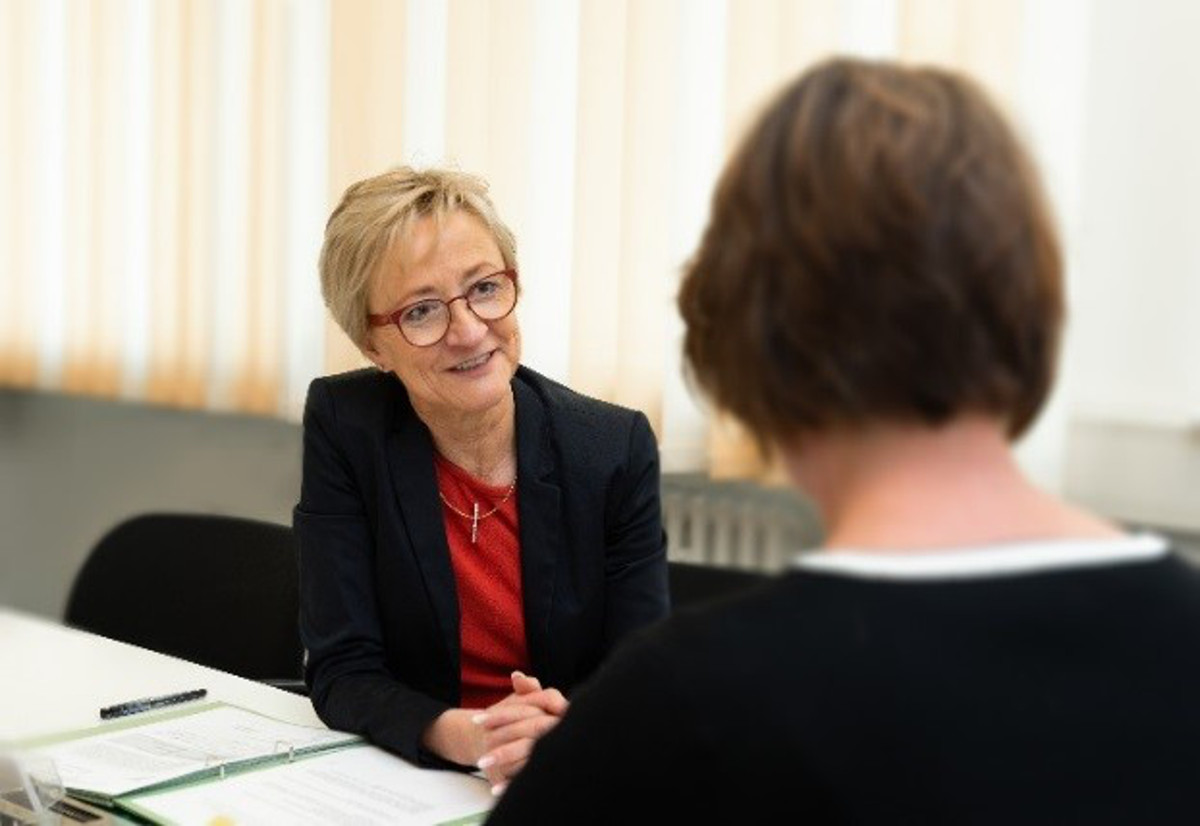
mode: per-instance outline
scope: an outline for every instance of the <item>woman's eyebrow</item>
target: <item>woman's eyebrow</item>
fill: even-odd
[[[440,297],[440,292],[431,283],[421,286],[415,287],[402,294],[402,298],[393,303],[389,312],[393,312],[425,298]],[[481,274],[488,274],[497,271],[495,264],[485,260],[481,260],[461,272],[458,279],[460,283]],[[502,265],[499,269],[503,269]]]
[[[482,274],[488,274],[497,271],[496,265],[488,261],[484,260],[477,263],[475,265],[464,271],[459,280],[464,280]]]
[[[390,312],[399,309],[426,298],[437,297],[439,296],[438,290],[431,285],[427,285],[416,287],[403,293],[401,298],[392,303]]]

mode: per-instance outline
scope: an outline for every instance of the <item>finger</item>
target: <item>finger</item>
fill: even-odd
[[[524,702],[524,698],[533,695],[539,694],[542,690],[539,682],[535,679],[521,676],[513,679],[514,690],[503,699],[493,705],[495,706],[504,705],[515,703]]]
[[[557,725],[560,718],[549,715],[543,715],[539,717],[517,722],[488,731],[484,734],[481,753],[486,754],[507,743],[522,739],[539,739]]]
[[[494,776],[488,778],[491,783],[498,784],[502,783],[506,785],[512,779],[524,768],[529,759],[522,759],[505,765],[503,772],[495,772]]]
[[[522,705],[529,705],[539,708],[545,712],[559,716],[565,713],[569,703],[559,690],[551,688],[524,694],[510,694],[503,700],[484,710],[489,715],[503,708]]]
[[[558,689],[550,688],[526,694],[511,696],[512,704],[525,704],[535,706],[548,713],[560,716],[565,713],[569,702]]]
[[[512,704],[492,708],[474,715],[470,720],[484,730],[491,730],[517,722],[541,716],[548,716],[555,717],[555,715],[549,715],[538,706],[527,704]]]
[[[528,695],[524,695],[514,692],[508,695],[485,710],[490,711],[497,708],[504,707],[514,704],[519,704],[524,702],[522,698]]]
[[[514,693],[520,695],[540,691],[542,687],[539,680],[535,677],[527,675],[520,671],[513,671],[510,678],[512,682]]]
[[[523,738],[503,745],[488,752],[478,761],[477,766],[484,771],[495,770],[508,764],[527,759],[532,750],[535,741],[530,738]]]
[[[508,781],[502,781],[492,786],[490,791],[493,796],[498,797],[504,793],[508,785]]]
[[[498,764],[494,764],[488,769],[483,772],[485,778],[492,784],[507,783],[519,773],[524,767],[528,761],[528,758],[522,758],[508,763]]]
[[[538,706],[548,713],[560,716],[566,713],[569,703],[562,693],[557,688],[550,688],[521,696],[522,701]]]

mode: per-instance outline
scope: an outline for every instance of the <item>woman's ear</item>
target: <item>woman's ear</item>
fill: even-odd
[[[366,342],[359,346],[360,352],[380,370],[384,372],[391,372],[387,364],[385,355],[373,345],[369,338]]]

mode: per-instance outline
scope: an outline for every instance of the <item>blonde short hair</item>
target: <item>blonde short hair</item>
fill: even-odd
[[[382,174],[359,181],[347,188],[327,223],[319,263],[323,299],[336,322],[357,346],[365,347],[368,333],[368,299],[372,281],[392,244],[420,218],[432,217],[439,222],[452,212],[462,210],[478,218],[492,232],[507,268],[517,268],[515,239],[511,231],[500,219],[487,193],[488,185],[482,178],[450,169],[398,167]]]

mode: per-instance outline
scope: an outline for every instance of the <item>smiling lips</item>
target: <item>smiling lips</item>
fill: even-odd
[[[449,369],[452,372],[465,372],[480,366],[487,362],[493,354],[493,350],[460,363]]]

